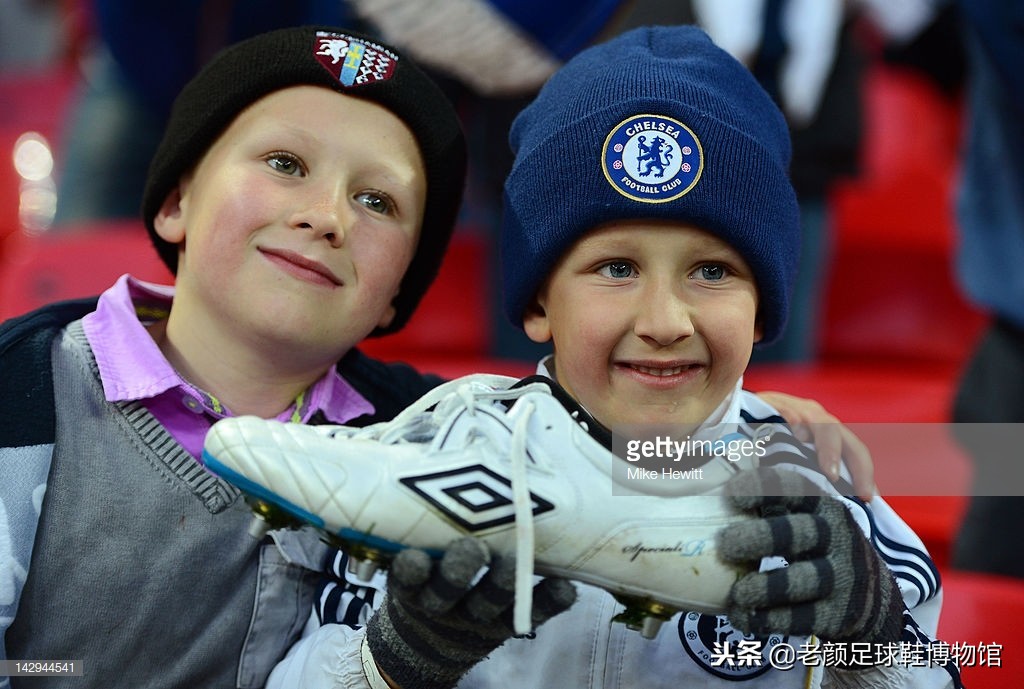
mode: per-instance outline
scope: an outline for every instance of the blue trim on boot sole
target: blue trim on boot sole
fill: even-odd
[[[204,449],[202,453],[204,465],[212,472],[235,486],[244,493],[256,499],[264,501],[282,509],[289,514],[322,530],[326,530],[323,519],[297,506],[266,488],[221,463]]]
[[[350,528],[341,528],[336,535],[348,543],[361,545],[393,555],[412,546],[409,546],[364,532],[357,531]],[[429,548],[419,548],[435,559],[439,559],[444,554],[444,550]]]
[[[224,479],[252,498],[264,501],[285,511],[290,515],[327,533],[332,533],[326,528],[322,518],[294,504],[266,488],[221,463],[204,448],[202,455],[204,464],[212,473]],[[346,527],[339,530],[335,535],[346,541],[376,549],[393,555],[409,546]],[[426,548],[425,551],[433,558],[440,558],[444,550]]]

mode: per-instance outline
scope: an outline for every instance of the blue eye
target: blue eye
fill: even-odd
[[[719,264],[709,264],[700,267],[700,277],[705,280],[712,281],[719,281],[725,278],[727,273],[725,267]]]
[[[300,161],[294,155],[283,153],[274,153],[266,158],[267,164],[276,171],[289,176],[295,176],[304,174],[304,169]]]
[[[394,210],[394,205],[390,198],[384,194],[378,192],[369,191],[356,194],[356,200],[370,210],[382,214],[391,214]]]
[[[615,279],[626,279],[635,276],[636,272],[633,266],[629,262],[623,261],[614,261],[603,265],[599,268],[597,272],[604,277]]]

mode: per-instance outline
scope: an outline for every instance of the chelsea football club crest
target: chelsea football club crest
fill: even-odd
[[[770,657],[771,649],[777,645],[788,641],[788,636],[773,634],[766,638],[759,638],[745,634],[734,628],[726,616],[690,612],[682,614],[678,623],[678,632],[682,645],[695,663],[713,676],[732,681],[745,681],[761,675],[772,668]],[[745,644],[756,650],[752,653],[741,653],[742,657],[737,657],[736,650]],[[721,650],[727,647],[734,651],[731,657],[721,657]]]
[[[633,200],[651,203],[661,203],[671,201],[688,193],[697,183],[703,170],[704,159],[701,145],[693,131],[677,120],[662,115],[644,114],[631,117],[617,124],[606,137],[602,153],[602,166],[606,179],[619,193]]]

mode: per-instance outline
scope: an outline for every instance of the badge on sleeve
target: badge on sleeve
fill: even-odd
[[[678,623],[678,634],[683,646],[693,661],[711,675],[731,681],[745,681],[761,675],[772,669],[770,658],[771,649],[778,644],[788,642],[789,636],[773,634],[766,638],[760,638],[744,634],[733,627],[726,616],[690,612],[682,614]],[[728,653],[723,654],[721,649],[728,649]]]

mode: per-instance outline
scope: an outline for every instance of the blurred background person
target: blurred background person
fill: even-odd
[[[965,142],[956,209],[960,233],[956,273],[968,297],[992,313],[992,322],[969,362],[959,385],[952,418],[956,424],[993,424],[988,427],[965,428],[960,435],[974,462],[974,489],[953,551],[953,564],[956,568],[1024,577],[1024,550],[1010,546],[1024,527],[1024,496],[991,494],[1019,491],[1019,433],[1004,425],[1024,422],[1024,198],[1024,37],[1024,0],[960,0],[969,63]]]
[[[270,29],[308,23],[320,23],[344,26],[353,19],[346,5],[338,0],[296,0],[286,3],[273,0],[154,0],[142,3],[125,0],[80,0],[77,9],[91,38],[80,60],[81,77],[71,104],[59,144],[58,192],[54,229],[93,220],[138,218],[146,171],[164,129],[173,99],[184,85],[213,54],[225,45]]]
[[[696,19],[718,44],[747,65],[786,115],[793,143],[793,158],[790,171],[800,204],[802,233],[800,265],[794,289],[790,319],[784,336],[775,344],[756,348],[751,363],[812,361],[816,358],[821,306],[822,285],[831,259],[828,193],[835,180],[857,174],[863,127],[861,88],[867,58],[856,29],[859,7],[843,0],[691,0]]]

